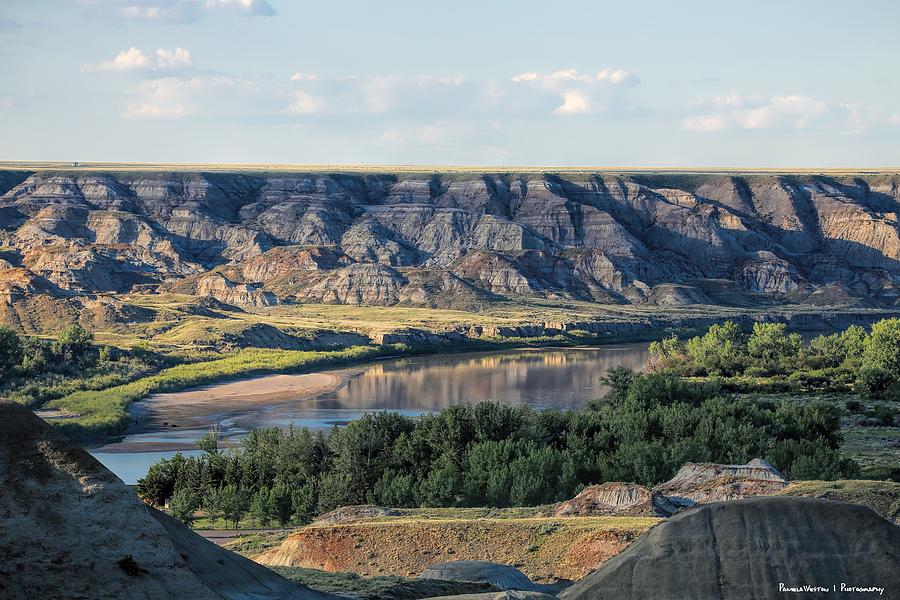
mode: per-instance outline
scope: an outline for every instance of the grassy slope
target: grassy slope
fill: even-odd
[[[369,576],[381,575],[414,576],[433,563],[450,560],[488,560],[516,566],[536,581],[549,581],[560,578],[577,579],[619,552],[642,532],[658,523],[660,519],[633,517],[575,517],[561,518],[539,517],[463,518],[452,516],[455,509],[449,509],[443,518],[423,518],[410,514],[340,525],[312,525],[298,530],[283,542],[281,546],[258,557],[261,563],[336,571],[350,571]]]
[[[900,517],[900,483],[885,481],[851,480],[841,480],[837,481],[802,481],[792,482],[788,487],[781,491],[779,495],[818,497],[868,506],[886,518],[896,523]]]

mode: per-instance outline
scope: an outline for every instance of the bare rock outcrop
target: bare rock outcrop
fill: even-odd
[[[14,265],[55,284],[52,293],[90,294],[177,285],[213,270],[233,284],[251,286],[228,294],[246,293],[249,306],[269,303],[250,288],[272,293],[284,301],[387,305],[473,307],[480,295],[667,305],[720,303],[737,306],[753,303],[757,293],[798,302],[852,304],[862,301],[881,307],[896,307],[900,297],[900,176],[865,173],[857,176],[777,175],[554,173],[413,174],[274,173],[255,176],[239,173],[111,173],[78,171],[19,173],[6,177],[0,202],[0,242],[23,260]],[[728,281],[733,293],[706,295],[709,281]],[[224,296],[222,279],[214,279],[212,292]],[[838,285],[843,294],[815,294]]]
[[[552,516],[635,516],[666,517],[677,511],[677,507],[669,502],[666,497],[641,485],[631,483],[610,482],[602,484],[589,486],[572,499],[558,504],[552,512]]]
[[[767,496],[776,494],[788,485],[787,480],[771,465],[765,461],[757,458],[744,465],[727,465],[711,463],[685,463],[672,479],[653,488],[653,492],[665,496],[674,506],[684,506],[739,499],[755,496]]]

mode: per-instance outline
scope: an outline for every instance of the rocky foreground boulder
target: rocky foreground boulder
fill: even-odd
[[[143,504],[130,489],[84,450],[69,445],[43,421],[21,405],[0,400],[0,598],[7,600],[46,598],[89,599],[130,599],[167,600],[175,597],[196,600],[330,599],[336,596],[320,593],[289,581],[262,566],[208,542],[172,518]]]
[[[559,598],[566,600],[751,600],[794,597],[825,598],[897,598],[900,593],[900,529],[866,507],[814,498],[765,497],[710,504],[688,509],[651,529],[624,551],[562,593]],[[803,586],[824,587],[826,591],[793,594],[785,591]],[[868,591],[846,591],[846,585]]]

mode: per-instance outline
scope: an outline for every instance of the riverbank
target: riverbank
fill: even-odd
[[[642,318],[618,322],[593,321],[545,322],[539,326],[524,324],[518,327],[480,325],[466,330],[425,331],[416,328],[392,329],[392,333],[356,335],[357,345],[344,345],[332,350],[287,349],[280,347],[256,347],[212,351],[208,360],[180,364],[114,387],[77,391],[40,406],[46,419],[80,441],[98,443],[120,434],[133,422],[127,408],[134,402],[155,393],[174,392],[208,384],[274,373],[293,374],[338,367],[354,366],[378,358],[503,349],[590,346],[658,339],[671,334],[689,335],[723,319],[703,312]],[[836,317],[836,313],[822,313],[813,317],[807,313],[785,314],[757,314],[750,312],[728,317],[747,327],[759,320],[785,322],[793,328],[838,326],[846,321],[870,322],[879,312],[860,311]],[[196,339],[195,330],[190,337]]]
[[[449,407],[485,401],[528,406],[537,411],[552,409],[574,409],[606,393],[600,379],[614,366],[640,371],[648,356],[647,343],[570,348],[527,348],[496,351],[434,354],[378,359],[361,365],[303,375],[265,375],[246,380],[203,386],[199,389],[153,395],[132,404],[130,410],[138,421],[115,441],[91,449],[92,453],[118,475],[132,483],[165,453],[195,451],[195,442],[215,425],[223,447],[234,447],[253,429],[291,426],[324,431],[350,422],[372,412],[388,411],[412,417],[440,411]],[[228,398],[224,402],[208,401],[221,395]]]

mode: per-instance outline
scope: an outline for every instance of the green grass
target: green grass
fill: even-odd
[[[779,495],[818,497],[868,506],[889,520],[896,521],[900,516],[900,483],[885,481],[855,480],[840,480],[836,481],[802,481],[792,482],[788,487],[781,491]]]
[[[176,391],[234,378],[274,372],[295,372],[343,365],[397,352],[397,348],[387,347],[356,346],[342,350],[317,352],[263,349],[246,349],[228,357],[202,362],[179,365],[165,369],[153,375],[107,389],[78,391],[51,402],[46,407],[78,415],[53,422],[74,437],[89,437],[121,430],[130,423],[131,418],[127,411],[128,404],[154,393]]]

